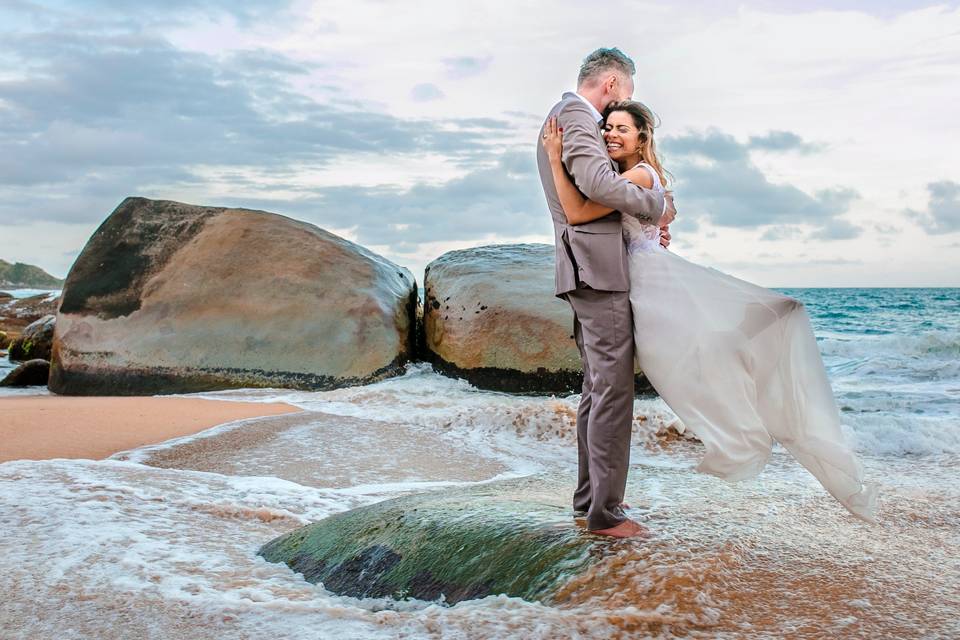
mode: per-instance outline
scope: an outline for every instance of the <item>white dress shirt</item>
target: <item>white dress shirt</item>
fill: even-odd
[[[601,113],[597,110],[595,106],[584,97],[578,93],[574,92],[574,95],[586,104],[594,116],[596,121],[599,123],[603,118]]]

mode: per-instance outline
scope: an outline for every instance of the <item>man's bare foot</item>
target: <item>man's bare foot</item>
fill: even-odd
[[[598,530],[592,530],[591,533],[599,535],[604,535],[619,538],[625,538],[642,536],[646,536],[650,534],[649,530],[638,523],[630,519],[626,519],[614,527]]]

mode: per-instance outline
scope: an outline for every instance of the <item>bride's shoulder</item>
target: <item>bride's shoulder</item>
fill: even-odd
[[[648,167],[641,163],[628,170],[621,174],[625,178],[637,185],[648,189],[653,188],[655,181],[655,177],[653,171]]]

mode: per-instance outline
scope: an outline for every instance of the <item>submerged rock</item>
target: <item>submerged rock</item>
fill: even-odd
[[[33,322],[24,328],[20,336],[11,343],[9,349],[9,358],[13,361],[24,361],[38,359],[49,361],[51,355],[52,345],[55,329],[56,319],[54,315],[47,315]]]
[[[22,333],[28,325],[48,315],[55,315],[59,306],[59,297],[51,292],[18,299],[11,296],[7,297],[0,296],[0,331],[6,332],[11,342]]]
[[[425,295],[423,315],[425,355],[440,372],[463,379],[480,388],[504,391],[550,393],[580,390],[582,383],[581,359],[573,335],[573,315],[568,303],[554,296],[554,247],[543,243],[487,246],[449,252],[428,264],[424,281]],[[637,391],[649,391],[649,384],[641,374],[637,379]]]
[[[3,314],[7,321],[15,319],[28,324],[44,316],[56,314],[59,305],[60,297],[52,292],[38,294],[19,299],[15,298],[4,299],[0,298],[0,302],[3,306]]]
[[[22,363],[5,376],[0,382],[0,386],[22,387],[23,386],[47,386],[48,380],[50,363],[46,360],[42,359],[33,359]]]
[[[128,197],[97,229],[72,267],[64,287],[54,343],[50,389],[61,394],[119,394],[176,393],[235,387],[284,387],[316,389],[365,383],[399,373],[412,355],[417,287],[411,273],[366,249],[308,223],[261,211],[209,207]]]
[[[600,555],[592,552],[609,544],[609,540],[591,535],[575,524],[563,492],[539,478],[526,478],[457,489],[448,489],[398,498],[338,514],[281,536],[263,546],[258,553],[270,562],[284,562],[306,579],[342,596],[442,599],[448,604],[498,593],[544,602],[572,577],[593,564]]]

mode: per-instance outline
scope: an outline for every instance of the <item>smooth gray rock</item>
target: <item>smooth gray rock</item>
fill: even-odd
[[[33,359],[22,363],[3,378],[0,382],[0,386],[20,387],[27,386],[47,386],[50,367],[50,363],[46,360],[40,359]]]

